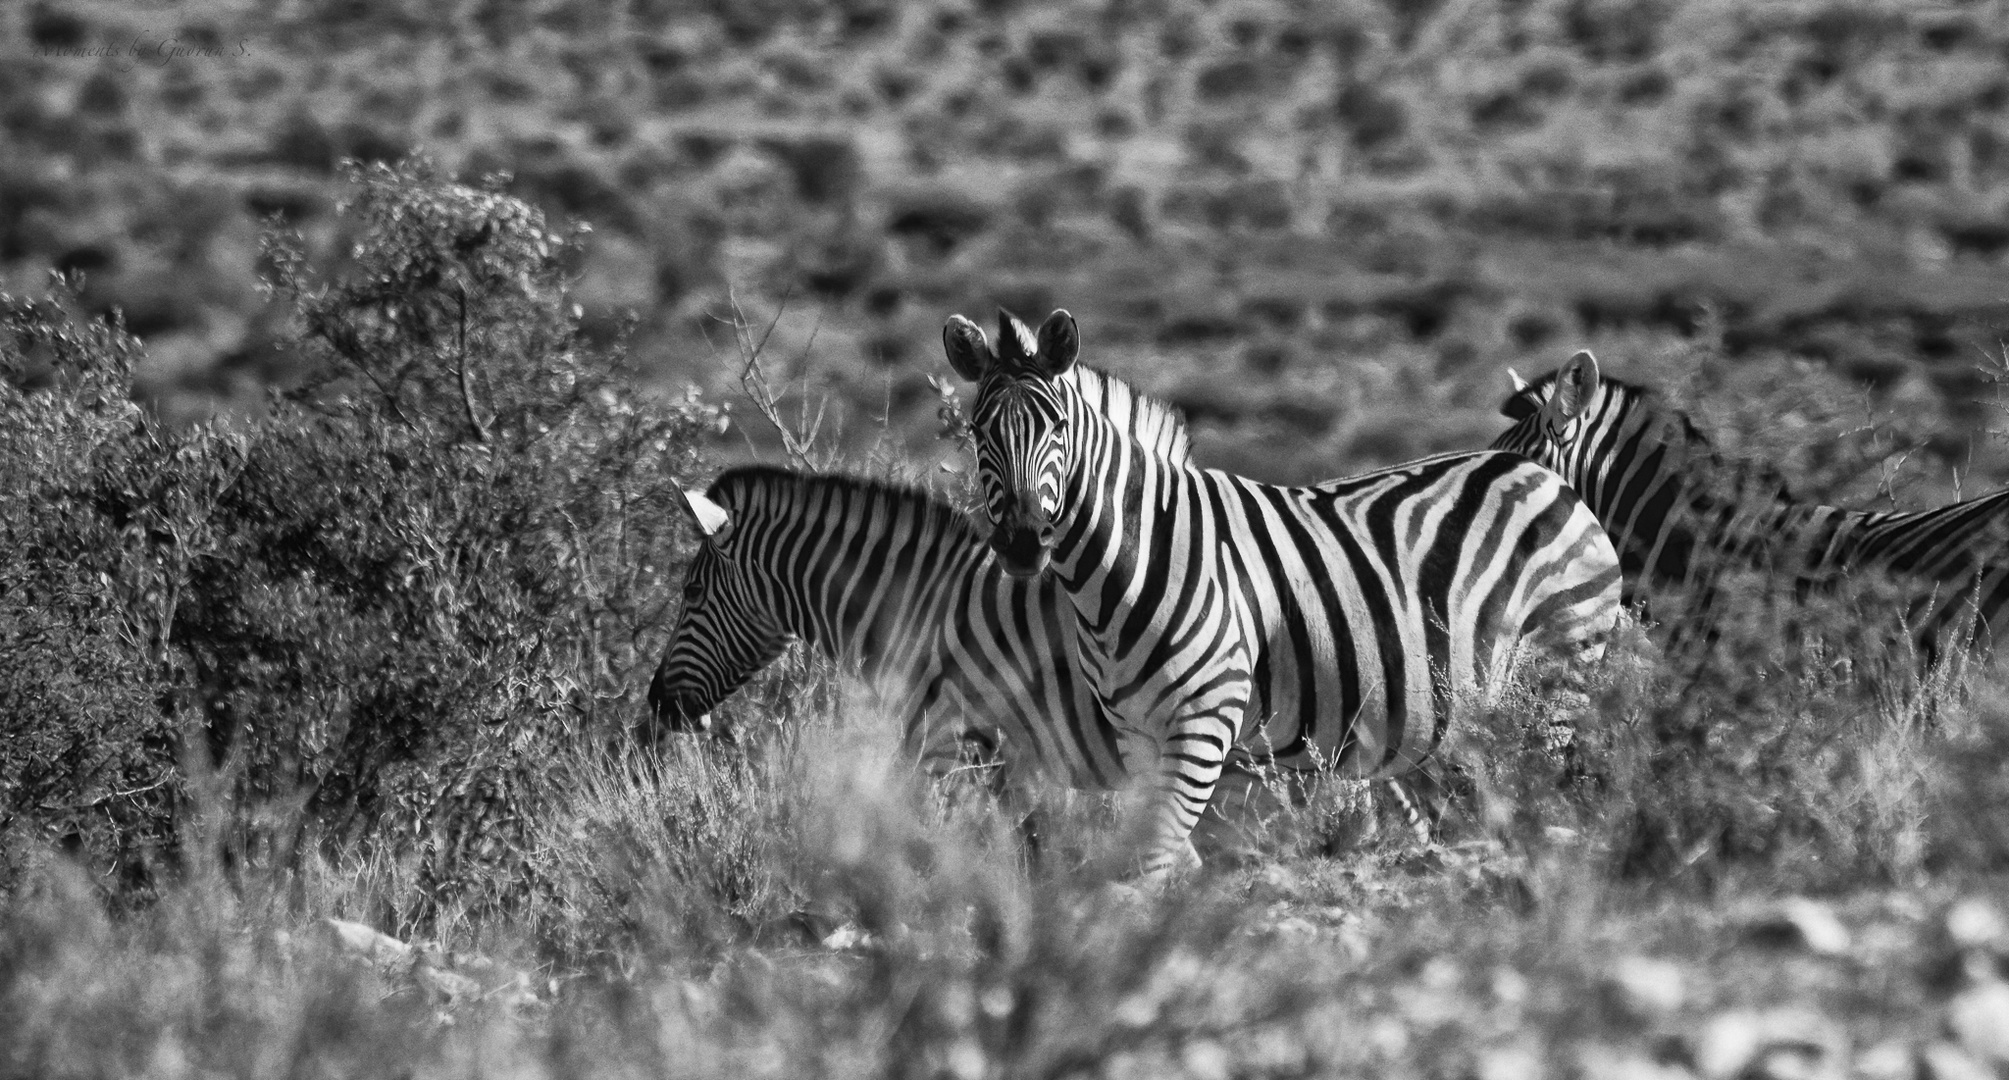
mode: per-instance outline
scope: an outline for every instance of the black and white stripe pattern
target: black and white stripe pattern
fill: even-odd
[[[907,749],[938,775],[955,766],[971,738],[999,754],[1011,771],[1048,771],[1077,787],[1114,788],[1125,782],[1124,740],[1103,713],[1074,660],[1072,618],[1053,584],[1004,576],[963,514],[922,492],[858,479],[748,466],[726,471],[703,496],[686,496],[704,537],[686,577],[683,612],[648,691],[659,724],[674,730],[706,727],[710,711],[798,638],[868,679],[901,721]]]
[[[1599,654],[1618,612],[1618,559],[1592,515],[1556,475],[1517,456],[1486,452],[1443,456],[1312,487],[1279,487],[1193,466],[1183,455],[1183,424],[1169,407],[1108,376],[1077,365],[1077,326],[1058,310],[1035,333],[1005,314],[995,349],[977,326],[957,315],[945,327],[945,348],[956,372],[978,385],[971,415],[994,547],[1008,573],[1056,577],[1078,616],[1081,663],[1106,710],[1159,741],[1162,800],[1145,872],[1157,875],[1192,854],[1188,838],[1230,760],[1289,769],[1339,769],[1354,775],[1401,775],[1430,756],[1454,718],[1503,685],[1523,656],[1536,651],[1578,660]]]
[[[1516,422],[1492,447],[1523,454],[1557,471],[1582,495],[1619,547],[1629,600],[1652,601],[1656,593],[1687,592],[1689,617],[1675,627],[1675,640],[1706,640],[1725,571],[1756,570],[1803,594],[1854,570],[1890,574],[1915,598],[1906,617],[1918,657],[1926,663],[1974,642],[1989,646],[2009,604],[2009,490],[1922,512],[1870,512],[1797,502],[1778,473],[1764,463],[1731,461],[1716,451],[1686,416],[1646,390],[1602,375],[1592,354],[1582,350],[1558,370],[1517,388],[1501,411]]]

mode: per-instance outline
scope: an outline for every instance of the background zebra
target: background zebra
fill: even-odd
[[[1077,365],[1078,333],[1072,316],[1056,310],[1036,332],[1004,313],[995,348],[972,321],[952,316],[944,329],[945,352],[959,375],[978,384],[971,418],[992,545],[1008,573],[1056,576],[1079,616],[1081,662],[1106,709],[1160,741],[1162,799],[1145,873],[1157,876],[1193,853],[1188,839],[1232,756],[1240,764],[1398,775],[1428,758],[1455,716],[1503,684],[1525,651],[1578,659],[1598,655],[1618,613],[1617,556],[1591,514],[1555,474],[1516,456],[1487,452],[1447,455],[1312,487],[1279,487],[1193,466],[1183,454],[1184,424],[1169,407],[1104,374]]]
[[[744,467],[725,471],[703,495],[685,494],[703,538],[686,577],[683,612],[647,692],[658,723],[672,730],[704,729],[710,711],[799,637],[870,681],[901,724],[904,746],[932,772],[942,776],[959,762],[969,739],[1002,757],[1008,773],[1049,768],[1079,787],[1113,788],[1127,777],[1125,739],[1098,706],[1074,659],[1069,618],[1052,583],[1014,579],[1001,573],[963,514],[920,491],[848,477],[804,474],[766,467]]]
[[[1796,502],[1778,473],[1763,463],[1733,461],[1718,453],[1685,415],[1645,389],[1601,376],[1595,356],[1580,350],[1563,367],[1528,384],[1515,377],[1515,391],[1501,409],[1515,424],[1491,445],[1527,456],[1557,471],[1582,495],[1618,545],[1630,599],[1646,600],[1678,589],[1688,594],[1691,614],[1676,626],[1675,640],[1707,639],[1723,572],[1750,569],[1781,579],[1800,595],[1851,570],[1873,570],[1893,575],[1913,598],[1906,617],[1919,658],[1929,664],[1951,647],[1991,643],[2009,597],[2009,490],[1922,512],[1870,512]]]

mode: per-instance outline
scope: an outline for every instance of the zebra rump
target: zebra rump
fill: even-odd
[[[1520,378],[1500,411],[1516,423],[1493,442],[1493,448],[1520,453],[1557,471],[1583,497],[1618,546],[1630,601],[1647,605],[1678,592],[1684,601],[1668,636],[1679,643],[1712,639],[1729,573],[1754,572],[1798,598],[1848,579],[1886,577],[1906,596],[1904,619],[1913,652],[1925,665],[1974,645],[1988,650],[2009,606],[2009,489],[1922,512],[1859,511],[1797,501],[1782,476],[1768,463],[1732,460],[1715,449],[1688,416],[1651,391],[1602,374],[1592,353],[1581,350],[1557,370],[1526,384]]]

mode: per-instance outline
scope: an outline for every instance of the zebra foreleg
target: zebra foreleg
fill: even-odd
[[[1251,761],[1243,755],[1231,754],[1208,808],[1194,830],[1192,841],[1204,862],[1250,863],[1262,859],[1266,853],[1286,849],[1300,820],[1299,816],[1310,800],[1310,777],[1299,770]]]
[[[1178,871],[1199,866],[1200,860],[1192,840],[1193,831],[1211,801],[1222,774],[1235,726],[1216,712],[1207,712],[1174,719],[1161,746],[1154,827],[1139,883],[1150,888],[1160,888]]]

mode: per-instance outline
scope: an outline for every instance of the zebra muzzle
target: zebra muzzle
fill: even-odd
[[[692,732],[707,733],[712,729],[712,719],[708,709],[702,708],[695,694],[685,691],[671,691],[663,686],[660,675],[649,687],[648,697],[657,726],[673,732],[686,733]]]
[[[1023,578],[1038,576],[1045,571],[1050,560],[1050,549],[1043,530],[1031,527],[999,527],[993,530],[989,543],[999,558],[1000,565],[1008,575]]]

